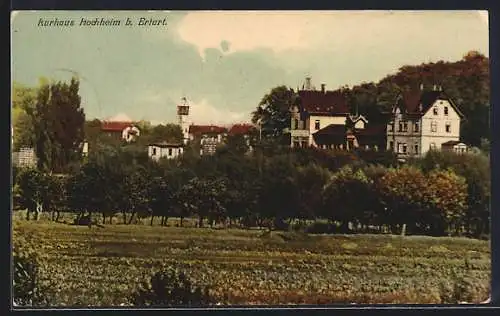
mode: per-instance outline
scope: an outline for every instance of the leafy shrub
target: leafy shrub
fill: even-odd
[[[142,283],[139,287],[136,292],[132,294],[131,299],[132,304],[136,306],[166,307],[179,306],[204,306],[214,304],[210,296],[208,287],[194,286],[185,273],[172,267],[168,267],[153,274],[150,279]]]
[[[306,234],[307,233],[314,234],[329,234],[335,231],[335,226],[330,223],[326,222],[315,222],[311,224],[305,229]]]
[[[29,247],[27,242],[23,241],[22,243],[14,243],[13,248],[13,302],[15,306],[49,306],[49,301],[45,287],[41,285],[39,274],[40,276],[39,270],[40,262],[35,252]]]

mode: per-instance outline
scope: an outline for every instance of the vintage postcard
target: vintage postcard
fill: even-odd
[[[389,304],[464,304],[490,301],[490,96],[488,11],[16,11],[11,13],[12,91],[12,303],[15,308],[173,307]]]

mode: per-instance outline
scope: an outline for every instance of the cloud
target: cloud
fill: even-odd
[[[208,103],[207,99],[202,99],[201,102],[196,103],[190,102],[190,112],[189,121],[193,124],[215,124],[222,125],[246,122],[248,121],[248,113],[244,112],[237,112],[221,108],[218,108]]]
[[[178,31],[181,38],[185,41],[194,44],[198,49],[199,53],[203,58],[205,49],[220,47],[222,40],[231,43],[231,52],[267,47],[279,52],[287,49],[308,47],[304,37],[305,26],[314,19],[315,15],[300,13],[293,13],[255,12],[227,11],[225,12],[195,12],[187,14],[179,24]]]
[[[220,48],[223,41],[231,44],[231,53],[267,48],[278,54],[293,51],[320,51],[349,53],[350,49],[363,50],[376,50],[385,49],[386,45],[399,46],[403,42],[416,37],[420,41],[423,36],[432,41],[446,33],[454,36],[450,27],[459,24],[463,18],[471,15],[480,14],[482,20],[487,22],[487,11],[316,11],[312,12],[296,11],[257,11],[203,12],[188,13],[179,23],[177,31],[180,38],[186,42],[196,46],[201,57],[205,58],[205,50],[209,48]],[[437,20],[445,21],[446,23],[435,24]]]

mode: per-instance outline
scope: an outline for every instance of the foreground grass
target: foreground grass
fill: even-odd
[[[480,302],[488,297],[490,277],[490,248],[488,242],[462,238],[436,238],[416,236],[405,237],[385,235],[310,235],[288,232],[266,232],[254,230],[164,227],[141,225],[107,225],[103,228],[88,228],[44,221],[32,222],[14,219],[14,238],[26,238],[42,257],[44,282],[51,283],[54,306],[114,306],[128,304],[129,295],[151,270],[162,264],[168,264],[182,268],[197,283],[212,286],[212,295],[223,304],[302,304],[363,303],[454,303],[458,300]]]

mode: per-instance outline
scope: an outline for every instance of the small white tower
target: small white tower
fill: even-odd
[[[184,98],[181,98],[181,104],[177,106],[177,109],[178,121],[183,133],[183,139],[185,145],[188,142],[189,138],[189,123],[188,119],[189,115],[189,105],[186,97],[182,97]]]

